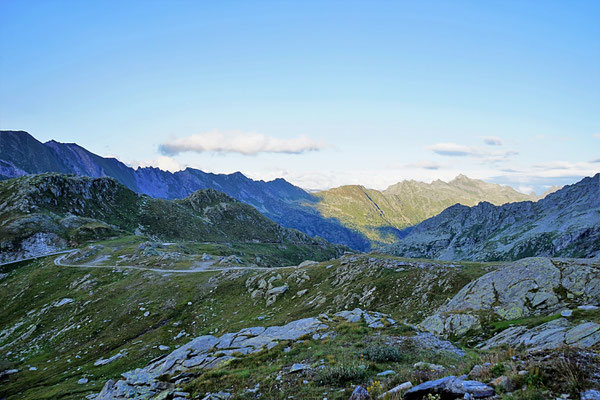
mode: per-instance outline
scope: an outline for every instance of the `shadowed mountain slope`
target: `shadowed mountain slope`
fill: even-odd
[[[536,202],[527,201],[496,206],[483,202],[474,207],[455,205],[445,210],[440,214],[417,225],[401,240],[387,248],[387,252],[408,257],[421,257],[451,260],[514,260],[531,256],[592,257],[600,257],[600,173],[592,177],[588,177],[575,184],[567,186]]]

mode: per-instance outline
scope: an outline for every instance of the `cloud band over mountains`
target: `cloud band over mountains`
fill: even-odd
[[[176,155],[183,152],[210,153],[219,153],[223,154],[234,153],[246,155],[256,155],[262,153],[270,153],[299,154],[312,151],[317,151],[322,149],[326,146],[324,142],[316,141],[304,135],[293,138],[286,139],[282,139],[257,133],[247,132],[224,132],[215,131],[179,138],[172,139],[160,145],[159,150],[162,154],[170,156]]]
[[[494,162],[506,160],[518,154],[518,152],[513,150],[507,150],[491,151],[483,149],[479,147],[467,146],[449,142],[444,143],[438,143],[424,147],[427,149],[439,155],[453,157],[470,157],[479,158],[487,161]]]

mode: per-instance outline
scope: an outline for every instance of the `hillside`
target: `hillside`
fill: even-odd
[[[320,236],[333,243],[344,244],[358,250],[367,250],[371,244],[362,234],[344,226],[335,219],[323,217],[312,206],[318,199],[303,190],[282,179],[277,179],[268,182],[249,179],[240,173],[226,174],[213,174],[190,168],[173,173],[150,167],[133,169],[114,158],[104,158],[90,152],[77,144],[52,141],[43,144],[24,131],[0,131],[0,179],[8,179],[25,175],[51,172],[66,173],[92,177],[112,177],[135,192],[145,194],[155,198],[178,199],[186,197],[200,189],[215,189],[255,208],[262,214],[285,227],[297,229],[311,236]]]
[[[299,266],[264,270],[244,264],[180,274],[146,268],[146,260],[157,258],[119,239],[100,244],[112,259],[96,263],[93,269],[80,253],[69,256],[69,266],[50,257],[0,267],[0,348],[0,395],[8,400],[132,399],[177,398],[220,399],[296,398],[309,399],[348,399],[356,384],[368,389],[372,398],[405,382],[415,385],[441,377],[469,374],[469,378],[488,382],[505,375],[515,388],[528,387],[518,399],[545,398],[541,393],[568,393],[575,399],[581,387],[598,384],[594,347],[600,345],[600,314],[593,306],[600,302],[598,261],[529,259],[514,263],[457,263],[403,259],[382,255],[347,255],[323,263],[304,263]],[[573,362],[569,370],[583,376],[577,386],[565,375],[552,373],[563,361]],[[161,249],[163,261],[180,253],[177,245]],[[492,343],[516,343],[528,336],[525,346],[495,349]],[[96,244],[78,250],[84,255],[100,247]],[[493,286],[505,290],[494,302]],[[455,344],[424,330],[451,337]],[[135,263],[140,269],[127,269],[123,263]],[[407,386],[389,399],[400,399]],[[544,353],[528,352],[543,345]],[[521,281],[525,270],[531,279]],[[519,308],[521,313],[501,312]],[[535,377],[528,381],[522,371]],[[566,352],[565,341],[574,347]],[[481,343],[490,348],[475,349]]]
[[[495,206],[487,202],[481,203],[474,207],[455,205],[445,210],[440,214],[424,221],[410,230],[406,236],[386,249],[387,252],[408,257],[421,257],[451,260],[513,260],[530,256],[595,257],[600,256],[600,173],[559,190],[536,202],[521,202]]]
[[[496,205],[529,200],[538,200],[534,194],[528,195],[518,192],[510,187],[489,183],[460,175],[448,183],[438,180],[429,184],[412,180],[399,182],[383,191],[379,191],[359,186],[345,186],[315,193],[320,201],[313,204],[324,217],[339,219],[344,225],[358,230],[375,243],[392,243],[402,236],[400,230],[415,225],[424,220],[438,214],[448,207],[457,204],[473,206],[484,200]]]
[[[139,195],[111,178],[93,178],[55,174],[25,176],[0,182],[0,246],[3,260],[26,257],[63,248],[90,240],[135,234],[170,241],[271,243],[304,245],[314,247],[316,254],[321,247],[334,254],[343,250],[319,238],[314,238],[295,230],[284,228],[260,214],[252,207],[215,190],[200,190],[181,200],[154,199],[144,195]]]

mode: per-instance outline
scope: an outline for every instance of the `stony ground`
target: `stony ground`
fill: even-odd
[[[388,398],[398,398],[414,385],[413,393],[421,393],[418,385],[439,378],[438,388],[472,388],[468,378],[481,383],[477,390],[493,390],[497,397],[526,399],[568,395],[576,399],[580,392],[600,386],[597,353],[600,332],[597,290],[597,264],[575,260],[530,259],[517,263],[455,263],[405,259],[375,254],[350,254],[325,262],[304,262],[294,267],[269,259],[272,269],[257,269],[259,250],[201,245],[158,243],[120,240],[86,246],[68,258],[70,264],[114,266],[107,268],[84,268],[56,266],[54,257],[1,266],[0,300],[5,306],[0,311],[0,399],[68,399],[95,398],[102,390],[106,399],[138,389],[172,398],[231,398],[346,399],[359,385],[375,397],[390,391]],[[553,268],[559,271],[557,279],[524,276],[522,269]],[[220,265],[220,269],[188,274],[165,272],[196,268],[201,261]],[[454,322],[446,324],[451,315],[475,318],[477,322],[458,332]],[[500,287],[502,281],[506,287],[492,301],[477,287]],[[443,320],[443,331],[430,327],[431,317]],[[159,271],[135,270],[118,267],[131,264]],[[517,314],[500,311],[518,309]],[[553,346],[534,345],[553,342]]]

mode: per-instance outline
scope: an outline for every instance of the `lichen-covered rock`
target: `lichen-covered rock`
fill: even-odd
[[[371,399],[371,397],[367,390],[363,388],[363,387],[359,385],[358,387],[357,385],[353,392],[349,398],[349,400],[367,400]]]
[[[431,393],[433,395],[439,394],[443,399],[452,399],[465,398],[465,395],[469,395],[469,398],[485,398],[493,396],[495,393],[494,389],[490,386],[477,381],[464,380],[453,376],[449,376],[439,379],[425,382],[407,391],[404,396],[404,400],[419,400]]]
[[[397,323],[386,314],[381,313],[377,312],[368,312],[364,311],[359,308],[354,308],[356,309],[343,311],[333,314],[338,317],[342,318],[350,322],[359,322],[364,319],[365,323],[371,328],[382,328],[386,325],[393,325]]]
[[[588,390],[586,391],[585,391],[580,394],[581,398],[581,400],[600,400],[600,390]]]
[[[563,318],[554,320],[530,329],[524,326],[518,326],[509,328],[496,335],[488,340],[483,344],[482,348],[487,349],[504,345],[508,345],[512,347],[524,347],[533,350],[553,349],[565,346],[588,348],[600,343],[600,324],[589,322],[584,323],[574,326],[567,320]]]
[[[446,335],[450,333],[456,335],[462,335],[472,329],[477,329],[481,327],[480,321],[478,316],[464,313],[462,314],[455,314],[439,315],[437,314],[427,318],[420,324],[422,328],[437,335]]]
[[[170,395],[174,388],[169,384],[157,379],[163,375],[173,375],[193,369],[207,369],[214,368],[231,360],[238,354],[247,354],[274,347],[280,342],[286,340],[297,340],[301,337],[314,334],[329,327],[318,318],[304,318],[281,326],[245,328],[236,333],[227,333],[218,338],[211,335],[206,335],[198,337],[170,353],[152,362],[146,367],[123,373],[124,380],[115,381],[109,380],[96,400],[149,399],[160,394]]]
[[[591,260],[570,260],[539,258],[527,258],[500,267],[496,270],[488,273],[466,285],[445,305],[440,308],[437,313],[425,319],[421,324],[424,329],[436,334],[445,336],[454,335],[462,335],[472,329],[477,329],[481,326],[479,314],[494,315],[500,319],[511,320],[536,315],[547,315],[560,312],[574,303],[583,304],[595,304],[600,302],[600,264]]]

